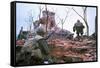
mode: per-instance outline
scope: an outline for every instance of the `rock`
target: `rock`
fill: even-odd
[[[89,53],[85,54],[85,56],[89,56],[87,57],[91,56],[91,54],[87,54]]]
[[[41,58],[42,60],[43,56],[40,49],[34,49],[36,50],[32,50],[32,52],[31,56],[36,56],[34,57]]]
[[[17,40],[16,42],[16,46],[17,45],[19,46],[24,45],[25,41],[26,40]]]
[[[83,61],[83,59],[79,57],[74,57],[70,56],[67,56],[63,57],[63,60],[66,62],[78,62]]]
[[[87,41],[87,44],[90,44],[94,41]]]
[[[89,49],[85,48],[72,48],[71,51],[79,53],[84,53]]]
[[[65,62],[65,63],[69,62],[73,62],[73,61],[72,57],[63,57],[63,59]]]
[[[82,62],[84,60],[80,57],[72,57],[73,62]]]

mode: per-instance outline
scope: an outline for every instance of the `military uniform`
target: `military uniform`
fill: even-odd
[[[84,25],[78,20],[74,25],[73,30],[75,33],[75,30],[78,37],[80,33],[82,36],[83,34]]]

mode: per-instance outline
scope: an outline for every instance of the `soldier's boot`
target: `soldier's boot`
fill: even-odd
[[[47,64],[49,64],[53,63],[52,57],[50,55],[46,55],[44,59],[44,63]],[[46,62],[47,63],[45,63],[45,62]]]

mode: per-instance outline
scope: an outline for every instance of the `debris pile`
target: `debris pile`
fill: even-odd
[[[97,54],[96,50],[97,52],[96,47],[96,40],[94,39],[88,38],[90,37],[85,37],[78,39],[76,38],[72,39],[60,38],[56,36],[57,37],[52,39],[42,41],[42,43],[40,44],[36,41],[35,37],[33,38],[31,38],[27,40],[17,40],[16,45],[17,45],[16,48],[16,63],[19,65],[26,65],[33,64],[31,65],[38,64],[45,64],[45,62],[48,63],[61,63],[76,62],[91,61],[96,61],[97,58],[95,57],[97,57],[96,52]],[[47,53],[48,51],[48,55],[42,54],[45,52],[43,48],[42,52],[41,49],[42,48],[44,47],[46,51]],[[43,43],[43,47],[41,47],[42,45]],[[46,47],[47,46],[49,47]]]
[[[50,46],[52,50],[51,51],[51,55],[57,58],[58,59],[59,59],[65,63],[66,62],[74,62],[89,61],[95,61],[96,59],[96,41],[94,40],[82,39],[84,40],[80,42],[80,41],[65,40],[59,39],[54,39],[50,41],[49,42],[49,46]]]

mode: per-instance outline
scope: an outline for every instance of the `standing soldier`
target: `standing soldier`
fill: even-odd
[[[77,20],[77,21],[74,25],[73,29],[74,33],[76,31],[77,37],[79,37],[81,33],[81,37],[83,34],[84,25],[79,21],[81,20]]]

